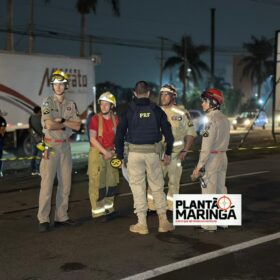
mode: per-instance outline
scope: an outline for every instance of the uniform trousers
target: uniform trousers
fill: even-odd
[[[148,209],[147,202],[147,196],[146,175],[147,173],[147,180],[153,196],[156,209],[158,214],[166,213],[166,209],[167,205],[166,200],[166,196],[164,192],[164,182],[159,155],[156,153],[146,153],[130,152],[129,150],[128,157],[128,161],[127,166],[128,172],[129,184],[133,194],[134,202],[135,214],[146,214]]]
[[[227,166],[228,162],[226,153],[224,151],[223,153],[211,154],[210,155],[205,166],[205,173],[203,177],[204,180],[207,186],[206,188],[202,188],[202,194],[227,194],[227,189],[225,185],[226,177]],[[218,228],[215,226],[202,226],[202,228],[209,230],[215,230]]]
[[[69,219],[67,211],[68,211],[68,204],[71,186],[72,163],[71,150],[70,144],[65,142],[60,143],[51,143],[51,149],[49,149],[49,159],[42,158],[40,166],[41,182],[41,186],[39,198],[39,208],[37,217],[40,223],[50,222],[51,201],[52,197],[53,186],[55,177],[57,174],[58,183],[56,195],[55,221],[65,221]]]
[[[103,156],[99,152],[96,148],[91,147],[90,150],[88,162],[89,189],[89,194],[92,210],[92,215],[94,218],[110,213],[114,211],[114,199],[117,192],[117,186],[119,182],[119,173],[118,169],[112,167],[109,160],[104,160]]]
[[[172,153],[171,156],[171,160],[170,164],[166,165],[164,165],[161,161],[161,165],[163,173],[164,179],[167,175],[168,181],[167,202],[167,209],[172,210],[173,210],[173,195],[175,194],[179,194],[181,176],[182,174],[182,166],[181,161],[178,157],[178,153]],[[154,201],[151,191],[150,186],[148,189],[148,206],[150,210],[155,210]]]

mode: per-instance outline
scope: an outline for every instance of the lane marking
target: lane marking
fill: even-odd
[[[272,171],[257,171],[259,172],[255,172],[240,174],[228,176],[225,178],[228,179],[238,178],[240,177],[251,176],[256,175],[263,174],[271,172]],[[190,183],[186,183],[180,184],[180,188],[181,187],[187,186],[194,185],[198,184],[198,182],[188,182]],[[120,194],[117,196],[120,197],[131,196],[132,195],[131,191],[130,193],[126,193]],[[169,188],[167,187],[163,188],[165,189]]]
[[[206,261],[220,257],[226,255],[242,250],[258,245],[271,241],[275,240],[280,238],[280,232],[272,234],[244,242],[211,252],[207,253],[191,258],[180,261],[164,266],[159,267],[134,275],[121,279],[124,280],[143,280],[148,279],[164,274],[184,268]]]

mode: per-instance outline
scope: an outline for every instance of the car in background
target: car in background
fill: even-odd
[[[239,127],[247,128],[248,129],[252,127],[253,130],[256,127],[261,127],[264,129],[265,129],[268,122],[268,118],[265,112],[263,111],[246,111],[248,112],[243,112],[232,121],[232,125],[234,130],[235,130]]]
[[[200,110],[196,110],[190,109],[188,111],[191,117],[192,121],[194,125],[195,130],[198,135],[200,135],[200,133],[204,128],[206,121],[207,123],[207,118]]]

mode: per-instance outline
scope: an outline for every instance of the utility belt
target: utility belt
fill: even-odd
[[[142,145],[134,144],[128,144],[128,152],[145,153],[152,153],[161,154],[163,150],[163,147],[161,142],[157,142],[159,143],[149,144],[140,144]]]
[[[209,153],[213,154],[217,154],[224,153],[227,151],[220,151],[214,150]]]
[[[61,143],[68,143],[69,141],[69,139],[62,139],[64,140],[58,139],[53,139],[45,137],[44,140],[46,142]]]

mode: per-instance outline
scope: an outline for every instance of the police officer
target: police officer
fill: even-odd
[[[56,196],[56,205],[54,221],[54,226],[72,226],[76,223],[68,217],[68,204],[71,185],[72,162],[70,145],[69,140],[73,130],[79,130],[81,123],[75,103],[65,98],[65,90],[69,87],[68,75],[62,71],[56,70],[52,75],[51,82],[54,95],[44,98],[42,106],[42,125],[45,136],[44,140],[50,148],[46,150],[40,164],[41,182],[41,186],[39,198],[39,208],[37,217],[39,221],[39,231],[44,232],[49,230],[50,220],[51,201],[54,179],[57,173],[58,184]]]
[[[148,234],[147,220],[146,218],[147,214],[146,177],[154,198],[156,210],[159,217],[159,232],[167,232],[175,229],[173,225],[167,221],[166,210],[167,205],[166,198],[164,191],[164,185],[163,174],[161,169],[159,153],[160,153],[160,142],[163,134],[167,142],[164,158],[165,164],[169,164],[171,159],[172,146],[174,140],[169,122],[165,113],[155,104],[149,101],[149,97],[150,93],[148,85],[145,81],[140,81],[136,83],[134,91],[135,98],[128,106],[121,116],[116,135],[116,148],[117,154],[120,159],[124,159],[124,144],[125,138],[128,143],[128,161],[127,165],[129,182],[133,195],[135,212],[138,217],[138,223],[130,226],[130,231],[135,233],[144,234]]]
[[[230,135],[230,123],[225,115],[220,111],[220,107],[224,102],[224,98],[222,92],[214,88],[209,88],[201,94],[203,111],[205,112],[208,119],[208,122],[203,133],[202,145],[199,160],[197,165],[193,172],[192,176],[199,177],[201,169],[205,168],[205,173],[203,177],[206,187],[202,188],[202,194],[226,194],[227,190],[225,183],[227,167],[227,157],[226,152],[228,148]],[[217,230],[217,226],[202,226],[202,230],[213,231]]]
[[[93,116],[89,125],[90,141],[90,150],[88,162],[89,190],[89,195],[92,208],[92,217],[95,218],[108,214],[114,213],[114,200],[117,189],[117,185],[119,182],[119,173],[118,169],[112,167],[110,163],[111,160],[115,154],[114,149],[114,144],[116,129],[118,123],[118,119],[112,111],[113,107],[116,107],[116,100],[113,94],[109,92],[105,92],[99,97],[98,102],[100,106],[100,113]]]
[[[0,111],[0,177],[3,177],[2,164],[2,160],[4,145],[4,137],[6,129],[7,123],[5,119],[2,115],[1,109]]]
[[[162,164],[164,176],[168,175],[168,183],[167,204],[168,210],[173,210],[173,195],[179,193],[181,174],[182,176],[182,165],[181,163],[185,158],[194,140],[196,133],[188,111],[183,109],[176,105],[176,98],[177,94],[176,89],[173,85],[166,84],[160,89],[161,103],[163,111],[165,112],[170,123],[172,128],[172,133],[174,137],[173,150],[171,156],[171,163],[167,165]],[[148,205],[150,210],[154,210],[153,196],[149,192],[148,197]]]

